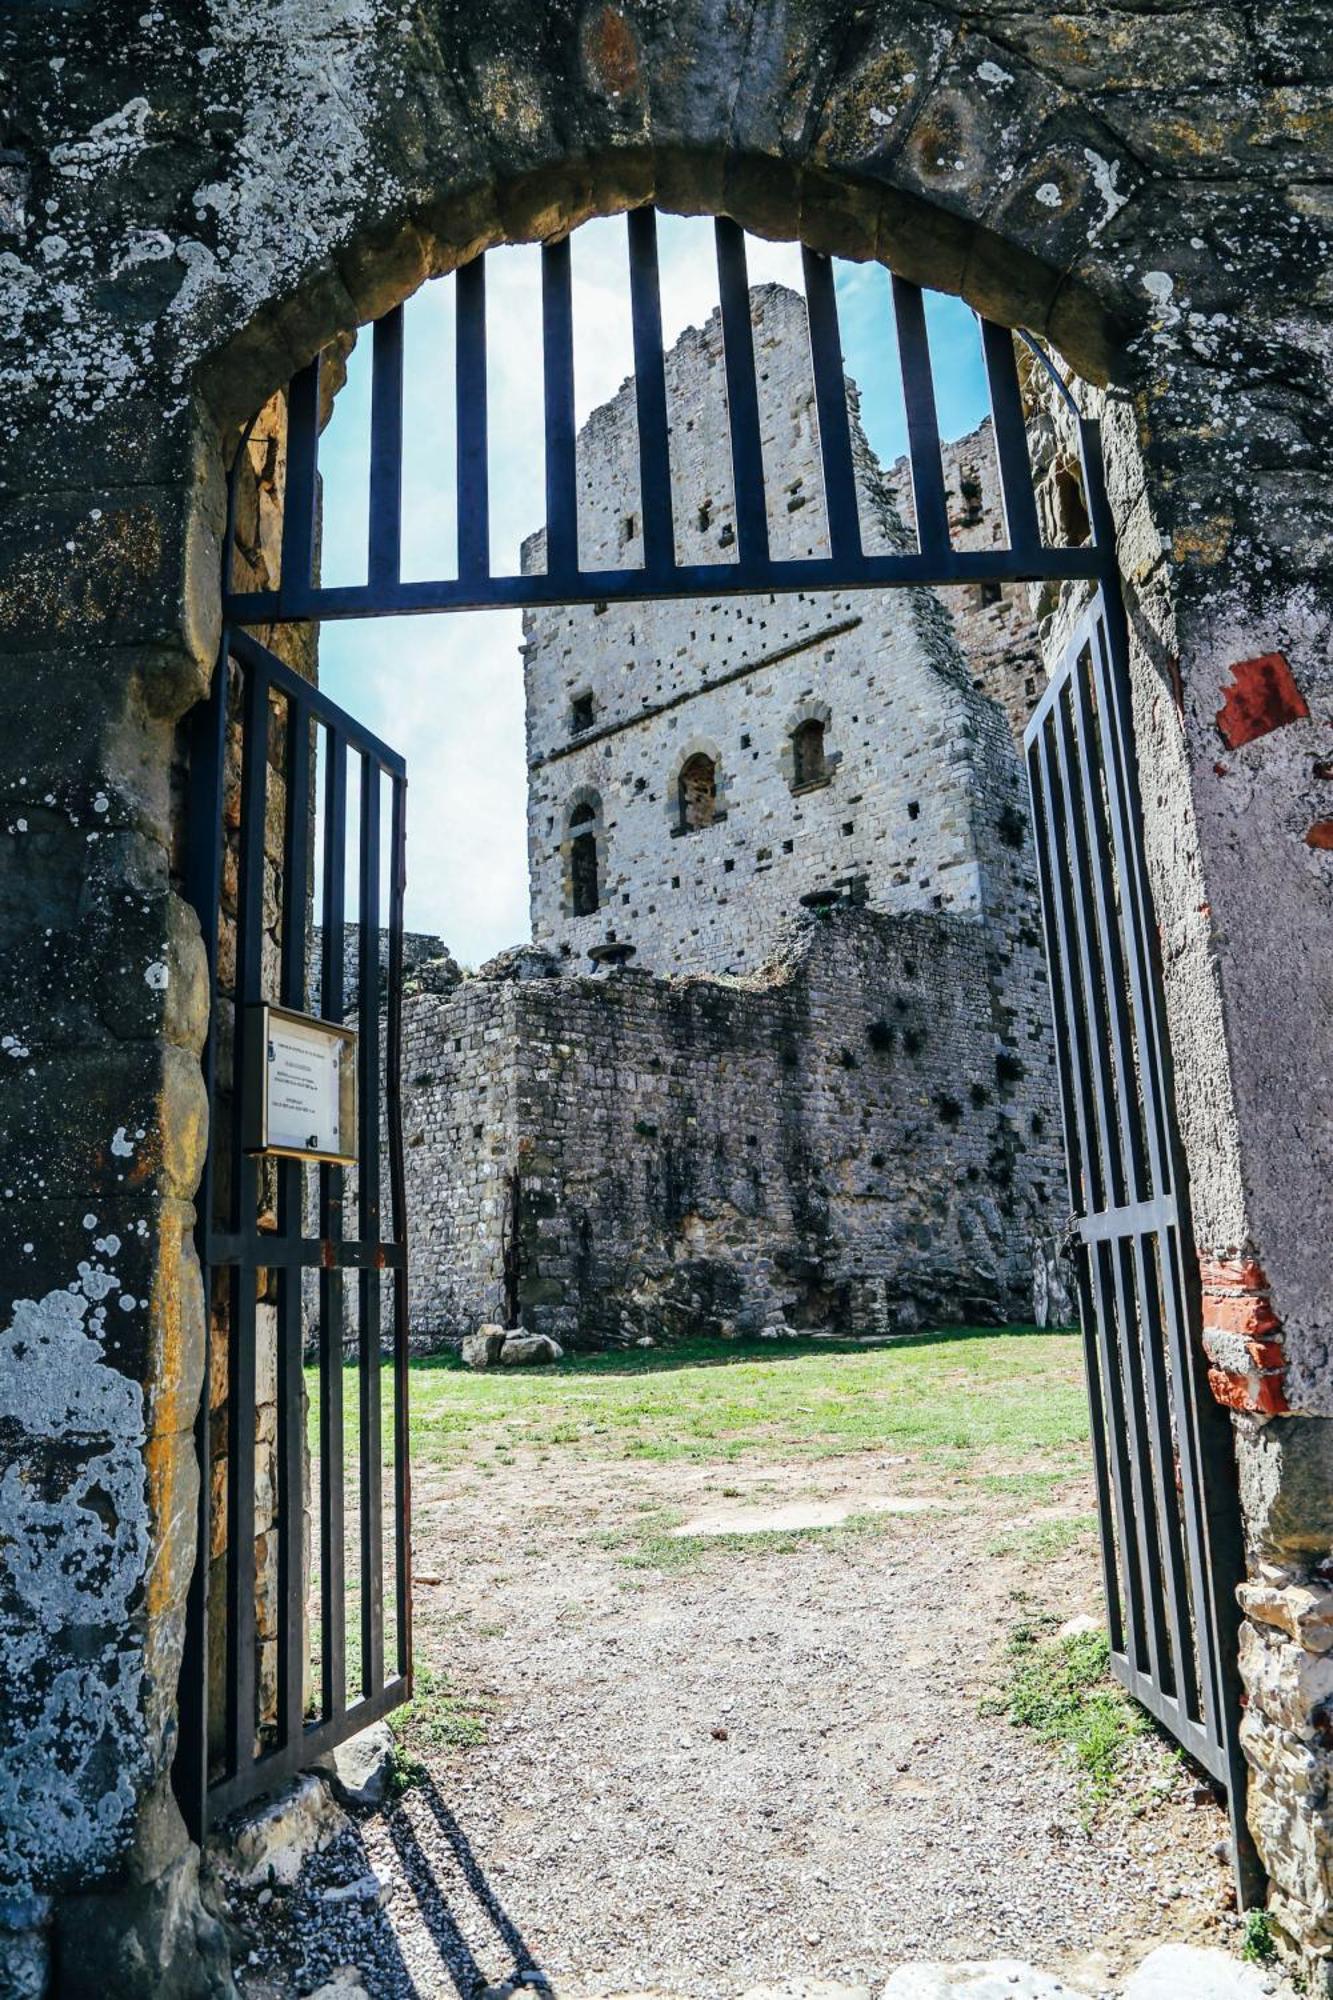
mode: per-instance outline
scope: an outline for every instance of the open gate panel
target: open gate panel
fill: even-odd
[[[1256,1881],[1253,1852],[1244,1823],[1235,1589],[1244,1574],[1231,1426],[1207,1388],[1186,1200],[1179,1158],[1153,918],[1139,839],[1140,814],[1123,658],[1106,599],[1100,592],[1074,631],[1025,737],[1052,995],[1089,1396],[1100,1537],[1113,1669],[1124,1685],[1229,1793],[1242,1896]]]
[[[208,948],[212,1002],[205,1065],[212,1127],[197,1230],[209,1311],[208,1385],[199,1419],[200,1536],[183,1673],[178,1791],[196,1833],[393,1708],[410,1694],[410,1615],[406,1253],[399,1098],[406,777],[403,759],[245,633],[227,634],[210,702],[201,710],[191,765],[191,887]],[[316,1164],[254,1153],[245,1080],[267,1059],[261,1001],[343,1024],[349,859],[356,910],[356,1165]],[[304,1360],[312,1348],[318,1360],[314,1437],[309,1436]],[[317,992],[311,989],[311,911],[322,905]],[[385,1424],[385,1343],[392,1386]],[[344,1408],[344,1385],[354,1380],[354,1412]]]

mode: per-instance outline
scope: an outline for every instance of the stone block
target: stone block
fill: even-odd
[[[493,1323],[481,1325],[473,1334],[464,1337],[460,1351],[461,1359],[466,1366],[475,1369],[482,1369],[499,1365],[508,1335],[503,1327]]]
[[[564,1350],[555,1340],[544,1334],[520,1334],[508,1334],[503,1343],[499,1358],[503,1366],[522,1366],[554,1363],[562,1359]]]
[[[320,1760],[317,1769],[328,1778],[338,1799],[345,1807],[372,1807],[381,1804],[386,1797],[393,1767],[394,1741],[392,1730],[387,1722],[378,1722],[346,1741]]]
[[[139,2000],[147,1993],[168,2000],[227,2000],[234,1992],[225,1931],[200,1898],[198,1849],[189,1848],[151,1882],[109,1893],[72,1896],[62,1900],[57,1913],[55,1932],[61,1994],[71,2000]]]
[[[307,1773],[300,1775],[274,1797],[247,1812],[234,1816],[209,1841],[209,1857],[225,1879],[231,1878],[247,1889],[273,1884],[289,1887],[295,1882],[306,1859],[349,1827],[323,1776]]]
[[[1237,1457],[1242,1507],[1248,1539],[1260,1559],[1281,1562],[1323,1558],[1333,1546],[1333,1418],[1285,1416],[1266,1422],[1251,1422],[1238,1432]]]

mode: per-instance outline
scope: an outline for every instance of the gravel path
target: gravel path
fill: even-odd
[[[1210,1793],[1155,1739],[1140,1739],[1124,1793],[1090,1823],[1078,1783],[1052,1750],[978,1705],[996,1680],[1005,1637],[1022,1616],[1096,1611],[1099,1587],[1087,1547],[1039,1565],[1001,1548],[1025,1527],[1023,1503],[873,1455],[790,1465],[595,1464],[562,1456],[440,1478],[416,1499],[415,1558],[418,1582],[418,1653],[491,1713],[485,1746],[440,1751],[396,1808],[367,1815],[307,1869],[295,1895],[266,1903],[250,1990],[306,1993],[352,1962],[372,1997],[474,1995],[525,1970],[565,2000],[647,1992],[711,2000],[796,1976],[877,1987],[906,1959],[1013,1956],[1046,1966],[1096,1993],[1166,1939],[1236,1945],[1226,1875],[1215,1854],[1226,1824]],[[644,1521],[782,1506],[798,1501],[881,1508],[871,1529],[832,1530],[785,1542],[698,1539],[685,1566],[642,1567]],[[326,1889],[372,1872],[388,1887],[381,1901],[328,1899]],[[1076,1479],[1056,1495],[1055,1513],[1086,1512],[1090,1498]],[[894,1512],[884,1502],[906,1496],[942,1502],[929,1510]]]

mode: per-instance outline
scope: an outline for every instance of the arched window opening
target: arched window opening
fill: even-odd
[[[1057,466],[1054,477],[1056,509],[1061,531],[1068,546],[1079,547],[1089,542],[1091,530],[1081,479],[1077,469],[1066,459]]]
[[[823,782],[829,774],[825,740],[825,723],[813,717],[801,723],[794,731],[792,737],[793,770],[792,785],[796,789]]]
[[[594,808],[585,802],[574,808],[569,821],[571,835],[570,860],[572,913],[576,918],[596,913],[600,903],[600,886]]]
[[[697,752],[687,760],[681,770],[679,780],[679,810],[681,831],[687,831],[705,828],[713,823],[717,814],[717,769],[714,760],[703,752]]]

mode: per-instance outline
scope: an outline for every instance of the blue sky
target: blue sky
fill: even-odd
[[[324,624],[321,635],[321,682],[329,694],[407,756],[409,773],[408,928],[439,932],[462,962],[473,965],[528,935],[523,714],[519,613],[468,613]],[[518,570],[520,541],[541,523],[543,486],[539,250],[533,245],[489,252],[487,274],[492,560],[496,569]],[[453,282],[448,278],[428,284],[407,303],[405,329],[404,574],[423,579],[454,571]],[[586,224],[573,238],[576,412],[580,423],[632,373],[625,223],[622,217]],[[370,342],[364,337],[351,357],[347,384],[321,442],[324,507],[323,578],[328,584],[364,581],[366,561]],[[860,387],[866,434],[883,461],[900,456],[906,441],[887,275],[879,266],[837,265],[836,275],[845,362]],[[974,428],[988,411],[978,329],[972,312],[956,299],[928,293],[927,314],[942,434],[948,439]],[[710,221],[659,217],[664,333],[668,346],[688,324],[701,324],[718,303]],[[802,290],[799,248],[746,238],[751,283],[775,280]]]

